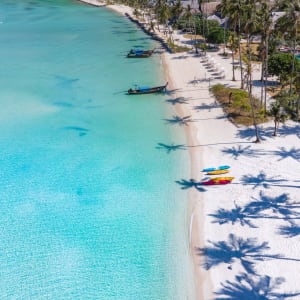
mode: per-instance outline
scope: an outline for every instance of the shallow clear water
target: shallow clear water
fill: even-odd
[[[140,96],[128,96],[123,92],[135,84],[155,85],[164,83],[159,55],[143,60],[124,59],[127,49],[142,46],[149,48],[157,45],[127,20],[108,10],[96,8],[65,0],[44,1],[40,0],[22,1],[2,0],[0,4],[0,101],[1,105],[0,116],[0,178],[1,182],[0,199],[0,299],[187,299],[191,289],[187,248],[184,238],[187,229],[185,220],[186,194],[174,181],[188,176],[187,152],[166,154],[162,149],[156,149],[157,143],[185,143],[183,133],[162,121],[173,113],[164,100],[171,97],[158,95]]]

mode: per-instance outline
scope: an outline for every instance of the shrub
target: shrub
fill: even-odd
[[[251,111],[251,107],[248,93],[244,90],[233,88],[228,88],[221,84],[213,85],[210,90],[214,95],[217,101],[223,105],[223,109],[228,116],[233,122],[237,124],[248,125],[252,125],[253,121]],[[263,110],[260,105],[259,100],[254,98],[254,108],[258,123],[261,123],[265,121]]]

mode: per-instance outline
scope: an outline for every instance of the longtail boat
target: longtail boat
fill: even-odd
[[[127,58],[145,58],[150,57],[153,53],[155,49],[149,50],[136,50],[132,49],[127,55]]]
[[[152,87],[138,87],[135,89],[129,89],[128,92],[129,95],[149,94],[153,93],[157,93],[161,92],[166,91],[166,88],[168,84],[168,81],[166,84],[162,86]]]

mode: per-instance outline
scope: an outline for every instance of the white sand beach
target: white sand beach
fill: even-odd
[[[247,294],[249,299],[300,299],[300,192],[300,124],[290,121],[280,127],[278,136],[272,137],[274,125],[272,121],[260,126],[261,143],[255,143],[255,133],[253,127],[236,126],[228,120],[222,109],[209,92],[209,86],[218,83],[239,87],[240,81],[231,81],[232,76],[231,59],[224,59],[217,52],[211,54],[220,70],[224,68],[224,78],[207,80],[213,77],[207,70],[201,58],[192,51],[189,53],[163,54],[164,64],[169,85],[168,89],[175,91],[170,95],[175,98],[182,97],[186,103],[176,104],[178,114],[182,117],[191,116],[187,129],[187,147],[190,151],[192,169],[190,178],[183,178],[189,182],[192,179],[199,182],[208,176],[200,170],[207,167],[216,167],[222,165],[230,165],[229,176],[235,177],[231,184],[216,186],[191,186],[188,202],[192,235],[190,241],[191,257],[194,261],[195,273],[195,287],[197,291],[197,299],[244,299]],[[122,14],[131,12],[130,8],[119,5],[108,6]],[[260,87],[254,87],[254,93],[260,96]],[[254,74],[259,80],[259,67]],[[184,41],[180,35],[175,37]],[[177,185],[178,190],[183,186]],[[236,74],[237,80],[240,74]]]

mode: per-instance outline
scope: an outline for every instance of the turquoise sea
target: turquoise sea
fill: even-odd
[[[187,242],[188,224],[186,219],[187,191],[182,190],[174,181],[189,177],[189,159],[187,151],[177,151],[169,154],[163,149],[157,149],[157,144],[186,143],[182,128],[166,124],[164,120],[177,113],[167,101],[171,95],[128,96],[124,92],[135,84],[158,85],[165,83],[160,55],[140,60],[126,59],[125,54],[133,47],[151,48],[158,45],[126,19],[108,9],[89,6],[70,0],[1,0],[0,5],[0,125],[0,184],[0,299],[116,299],[120,300],[151,299],[192,299],[193,288]]]

